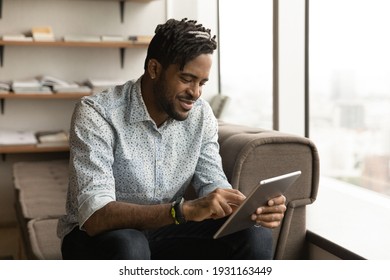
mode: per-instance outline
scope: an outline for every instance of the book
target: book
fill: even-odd
[[[70,84],[66,81],[53,76],[45,75],[41,76],[38,76],[37,79],[40,83],[41,85],[46,86],[52,86],[57,85],[66,86]]]
[[[101,41],[106,42],[120,42],[124,41],[124,37],[119,35],[102,35],[101,37]]]
[[[37,139],[40,143],[49,142],[68,141],[68,133],[63,130],[55,130],[53,131],[39,131],[35,133]]]
[[[69,142],[68,141],[64,142],[59,141],[57,142],[52,142],[42,143],[38,143],[37,142],[36,147],[42,147],[40,148],[45,147],[67,147],[69,146]]]
[[[17,80],[12,81],[12,85],[11,86],[13,92],[17,94],[27,94],[31,93],[36,94],[34,93],[47,94],[52,94],[50,87],[42,85],[39,80],[34,78],[35,79]]]
[[[97,35],[65,35],[63,38],[65,42],[99,42],[101,41],[101,37]]]
[[[15,94],[43,94],[48,95],[53,94],[53,93],[49,87],[41,87],[38,89],[31,88],[17,87],[13,87],[12,92]]]
[[[5,41],[33,41],[33,38],[31,36],[27,36],[23,34],[4,34],[6,35],[2,35],[2,40]]]
[[[56,93],[92,93],[92,89],[90,87],[81,85],[74,83],[75,84],[71,84],[68,86],[64,86],[54,85],[53,88],[53,92]],[[76,86],[73,86],[74,85]]]
[[[125,84],[126,80],[113,80],[105,79],[107,80],[101,79],[88,79],[84,84],[91,88],[93,93],[97,93],[109,88],[115,87],[117,85]]]
[[[0,146],[3,145],[32,145],[37,143],[37,140],[33,131],[13,130],[1,129],[0,132]]]
[[[49,26],[45,26],[43,27],[33,27],[31,33],[32,33],[32,37],[34,41],[53,41],[55,40],[53,32],[51,27]]]
[[[9,93],[11,89],[11,84],[10,82],[0,81],[0,93]]]
[[[35,133],[35,136],[37,140],[37,147],[67,146],[69,145],[69,137],[68,133],[63,130],[56,130],[52,131],[39,131]]]
[[[45,75],[37,78],[40,82],[42,86],[46,86],[51,88],[54,93],[90,93],[93,91],[88,86],[84,86],[79,84],[75,82],[70,82],[53,76]]]

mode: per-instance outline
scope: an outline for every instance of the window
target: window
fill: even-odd
[[[272,21],[273,9],[273,4],[272,0],[265,1],[251,0],[243,0],[239,2],[233,1],[219,1],[220,39],[219,37],[220,61],[221,93],[229,97],[229,101],[222,115],[222,119],[233,123],[242,124],[269,129],[272,129],[272,110],[273,106],[272,101],[272,56],[273,54],[272,49],[273,41],[272,37],[273,27]]]
[[[327,176],[384,194],[390,195],[390,53],[390,42],[388,35],[390,28],[390,18],[388,14],[390,7],[390,2],[386,0],[330,0],[324,1],[314,0],[309,3],[310,15],[309,53],[310,101],[310,136],[317,145],[320,155],[322,176]]]

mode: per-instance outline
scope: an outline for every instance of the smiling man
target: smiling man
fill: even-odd
[[[215,240],[213,235],[226,219],[246,197],[232,188],[223,172],[217,139],[218,135],[218,125],[210,107],[201,97],[203,87],[208,80],[212,62],[212,55],[217,46],[215,38],[210,35],[210,31],[194,21],[184,19],[180,21],[172,19],[157,27],[146,57],[143,75],[138,79],[82,99],[77,105],[72,118],[70,144],[70,175],[66,209],[68,213],[61,218],[58,227],[58,234],[62,241],[63,259],[268,259],[272,257],[272,238],[270,229],[279,225],[286,209],[284,195],[269,201],[269,206],[259,207],[251,218],[263,227],[255,227]],[[183,195],[189,186],[193,186],[198,198],[193,200],[184,200]]]

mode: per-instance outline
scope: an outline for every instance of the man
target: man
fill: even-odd
[[[203,87],[209,78],[213,52],[217,46],[215,38],[210,35],[210,31],[194,21],[184,19],[180,21],[172,19],[158,26],[149,47],[144,67],[144,73],[139,79],[92,96],[83,98],[76,107],[72,118],[70,144],[71,148],[69,189],[67,199],[67,215],[61,218],[58,227],[58,234],[62,241],[63,259],[246,259],[268,259],[272,257],[272,238],[270,228],[278,227],[286,209],[284,195],[269,201],[269,206],[259,207],[252,217],[260,227],[255,227],[215,240],[211,237],[225,220],[246,197],[237,190],[232,189],[222,169],[217,138],[217,122],[208,104],[200,98]],[[183,200],[183,195],[190,184],[199,196],[193,200]]]

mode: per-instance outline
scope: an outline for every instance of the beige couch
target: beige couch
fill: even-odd
[[[306,228],[305,221],[306,205],[310,204],[316,199],[319,177],[319,160],[317,151],[314,144],[307,138],[266,130],[224,123],[220,123],[219,134],[220,149],[223,161],[223,167],[228,178],[234,187],[239,189],[246,195],[259,180],[301,169],[302,174],[285,196],[288,200],[286,213],[282,225],[273,231],[274,239],[274,259],[305,259],[305,244]],[[57,218],[65,212],[65,199],[66,195],[68,167],[66,161],[60,160],[56,161],[36,162],[20,162],[15,164],[13,169],[16,195],[16,209],[22,235],[24,251],[24,257],[30,259],[61,259],[60,242],[56,235]]]

